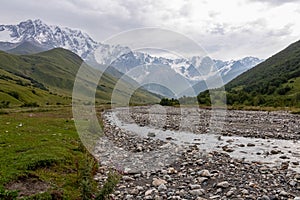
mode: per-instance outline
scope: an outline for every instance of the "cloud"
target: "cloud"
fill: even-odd
[[[277,30],[270,30],[267,34],[270,38],[270,36],[273,37],[271,36],[276,37],[282,37],[290,35],[292,32],[292,30],[293,24],[291,23],[286,25],[282,28]]]
[[[300,22],[296,19],[300,19],[299,4],[300,0],[288,0],[284,1],[278,0],[243,0],[221,1],[216,0],[204,1],[182,0],[175,0],[171,2],[168,0],[147,0],[143,1],[133,0],[69,0],[61,1],[57,0],[47,1],[27,0],[25,4],[22,0],[12,0],[2,3],[0,8],[1,16],[1,23],[11,24],[15,24],[23,20],[40,18],[47,23],[81,29],[91,35],[95,40],[102,41],[120,32],[136,28],[153,27],[161,27],[181,33],[191,38],[200,44],[206,49],[208,53],[215,57],[224,59],[239,58],[246,55],[258,56],[264,58],[273,54],[290,43],[299,39],[300,27]]]
[[[284,4],[291,3],[300,3],[300,0],[247,0],[250,2],[254,2],[265,3],[272,6],[280,6]]]

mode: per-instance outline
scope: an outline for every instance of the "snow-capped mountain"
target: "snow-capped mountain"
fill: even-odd
[[[127,73],[137,67],[141,68],[144,64],[149,67],[155,65],[163,65],[171,71],[173,71],[182,76],[190,82],[196,82],[201,80],[205,80],[207,77],[217,73],[222,77],[225,83],[231,80],[240,74],[250,69],[264,60],[253,57],[246,57],[242,59],[238,60],[232,60],[228,61],[216,60],[212,59],[209,57],[203,57],[195,56],[191,58],[170,59],[161,57],[154,57],[148,54],[139,52],[135,52],[129,51],[116,59],[109,65],[111,65],[118,70],[124,73]],[[142,78],[140,78],[146,74],[149,74],[149,72],[145,71],[143,73],[141,72],[139,77],[134,77],[140,82]]]
[[[75,30],[68,28],[56,26],[48,25],[44,23],[40,20],[28,20],[15,25],[0,25],[0,40],[2,43],[0,49],[5,50],[9,49],[10,47],[14,47],[23,42],[28,41],[33,42],[37,45],[40,45],[45,48],[49,49],[59,47],[63,48],[68,49],[77,54],[83,58],[86,58],[88,54],[92,52],[98,45],[94,40],[85,33],[84,33],[79,30]]]
[[[79,30],[56,26],[46,24],[40,20],[28,20],[15,25],[0,25],[0,50],[11,52],[15,48],[26,42],[30,42],[36,46],[40,46],[42,50],[60,47],[70,50],[83,58],[87,62],[93,65],[96,61],[98,65],[94,65],[105,69],[106,66],[111,66],[133,79],[142,85],[153,83],[160,84],[165,87],[171,87],[173,93],[178,94],[182,92],[185,88],[190,87],[217,74],[221,76],[224,84],[228,82],[237,76],[263,61],[263,60],[253,57],[246,57],[242,59],[229,61],[215,60],[209,57],[201,57],[196,55],[190,58],[182,58],[172,59],[161,57],[156,57],[143,52],[133,52],[130,48],[119,45],[113,45],[100,43],[95,41],[87,34]],[[198,89],[194,93],[199,93]]]

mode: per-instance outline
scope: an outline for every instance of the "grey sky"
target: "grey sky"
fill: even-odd
[[[1,15],[0,24],[15,24],[21,21],[29,19],[40,19],[49,24],[60,25],[75,28],[82,29],[98,41],[102,41],[111,36],[120,32],[135,28],[152,27],[159,27],[177,31],[196,41],[207,51],[209,55],[215,58],[226,59],[234,59],[246,56],[256,56],[262,58],[267,58],[285,47],[291,43],[300,39],[300,0],[289,0],[285,1],[277,0],[232,0],[228,1],[212,0],[172,0],[146,0],[142,1],[136,0],[30,0],[25,1],[21,0],[6,0],[1,3],[0,11]]]

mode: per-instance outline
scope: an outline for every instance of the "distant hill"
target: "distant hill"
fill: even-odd
[[[262,106],[291,106],[300,107],[300,41],[297,41],[278,53],[269,58],[255,67],[240,75],[225,85],[227,96],[227,104],[232,105]],[[198,98],[202,102],[207,102],[208,91],[198,94]]]
[[[0,93],[0,108],[5,108],[13,106],[28,106],[33,107],[43,105],[52,105],[69,104],[71,101],[71,97],[64,96],[56,94],[51,92],[42,84],[38,82],[33,79],[24,77],[25,76],[19,76],[4,70],[0,68],[0,86],[1,84]]]
[[[31,55],[15,55],[0,51],[0,80],[1,84],[0,93],[0,101],[10,101],[11,104],[20,105],[25,103],[36,102],[42,104],[71,103],[71,96],[72,94],[74,81],[78,70],[83,63],[83,60],[73,52],[60,48],[55,49]],[[96,100],[100,103],[110,103],[112,93],[118,80],[110,75],[104,73],[102,76],[96,91]],[[143,103],[158,102],[160,98],[142,89],[138,89],[134,96],[132,98],[133,103]],[[118,93],[118,98],[125,98],[131,88],[137,87],[119,79],[119,83],[123,88],[122,92]],[[86,65],[85,66],[85,76],[93,78],[97,78],[100,72]],[[91,90],[93,89],[85,87],[84,90]],[[34,92],[40,95],[39,98]],[[49,102],[53,97],[54,101]]]
[[[33,54],[41,52],[48,50],[47,48],[40,46],[42,45],[36,44],[34,42],[25,41],[23,42],[14,48],[7,50],[8,53],[16,54],[21,55]]]

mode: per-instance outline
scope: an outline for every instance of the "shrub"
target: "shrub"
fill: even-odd
[[[22,200],[51,200],[55,198],[52,198],[52,194],[51,194],[47,192],[43,192],[45,193],[41,193],[37,194],[27,197],[22,198]],[[56,198],[54,199],[58,199],[60,198]]]
[[[99,193],[96,197],[96,200],[104,200],[108,198],[110,194],[112,194],[114,190],[114,189],[119,182],[121,178],[121,176],[118,171],[113,171],[111,170],[108,175],[108,179],[107,180],[103,186]]]
[[[19,100],[20,97],[18,92],[12,91],[7,93],[9,94],[9,95]]]
[[[93,179],[93,177],[96,173],[98,165],[97,164],[94,158],[91,158],[86,155],[86,157],[83,164],[83,168],[80,171],[80,177],[81,197],[82,200],[89,200],[93,198],[97,187],[96,186],[95,182]]]
[[[30,102],[26,103],[24,103],[24,104],[20,106],[22,107],[39,107],[38,103],[36,102]]]
[[[160,105],[165,106],[171,106],[180,105],[179,100],[173,98],[171,99],[166,98],[162,98],[160,102]]]
[[[0,108],[8,108],[10,103],[10,101],[2,101],[0,104]]]
[[[13,191],[7,190],[4,189],[0,187],[0,199],[11,200],[15,200],[18,196],[18,192],[14,190]]]
[[[277,90],[277,92],[279,95],[284,95],[289,91],[292,89],[288,86],[280,88]]]

